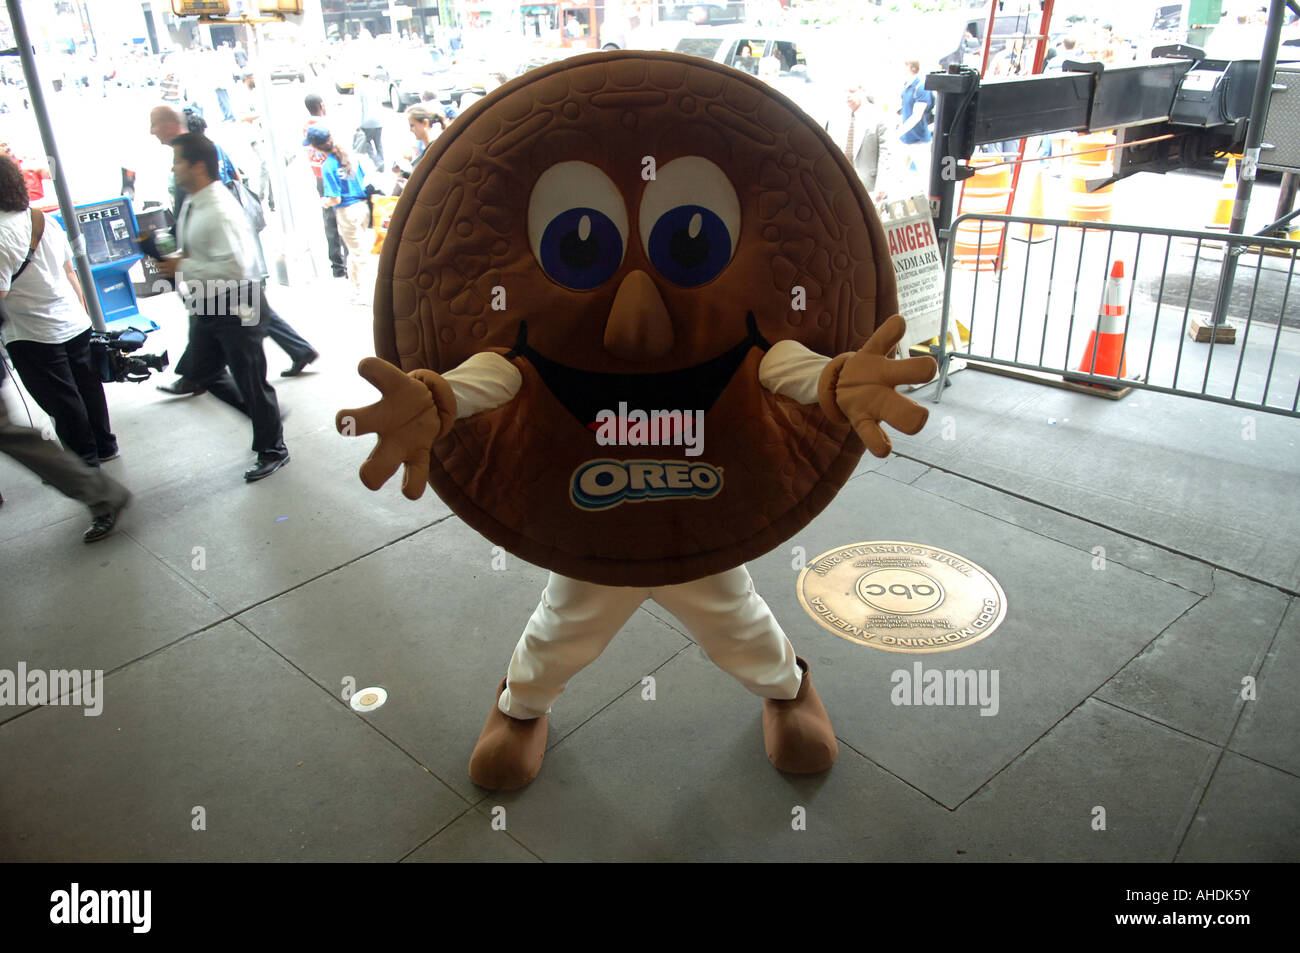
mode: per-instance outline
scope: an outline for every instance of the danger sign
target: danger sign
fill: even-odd
[[[930,215],[928,201],[920,195],[907,201],[892,202],[881,208],[881,217],[897,281],[900,312],[907,321],[907,334],[900,346],[904,351],[913,344],[939,336],[942,312],[944,276],[939,248]]]

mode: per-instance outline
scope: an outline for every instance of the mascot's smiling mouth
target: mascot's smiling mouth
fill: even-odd
[[[549,390],[583,427],[596,430],[598,414],[616,410],[622,402],[631,410],[660,410],[669,408],[707,412],[725,389],[753,346],[767,351],[772,345],[760,334],[752,311],[746,315],[747,336],[728,351],[697,365],[666,372],[633,374],[584,371],[564,365],[545,357],[527,344],[527,321],[520,321],[516,342],[505,358],[524,357],[532,364]]]

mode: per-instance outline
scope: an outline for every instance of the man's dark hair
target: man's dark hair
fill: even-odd
[[[29,208],[30,201],[22,171],[14,160],[6,156],[0,156],[0,210],[11,212],[20,212]]]
[[[315,116],[321,115],[323,104],[322,96],[314,93],[307,95],[304,99],[304,103],[307,110],[310,115]]]
[[[205,132],[207,124],[200,110],[192,106],[188,106],[183,109],[182,117],[189,132],[196,134],[201,134]]]
[[[213,180],[219,180],[219,161],[217,147],[213,142],[201,134],[193,133],[184,133],[172,141],[172,146],[180,150],[180,157],[190,164],[201,164],[205,167],[208,177]]]

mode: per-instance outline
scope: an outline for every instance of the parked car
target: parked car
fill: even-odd
[[[660,21],[684,21],[700,26],[707,25],[711,26],[744,23],[746,19],[746,4],[742,2],[696,2],[696,0],[664,0],[660,4]]]
[[[578,55],[589,54],[591,50],[579,48],[554,48],[541,50],[528,56],[517,64],[510,73],[510,77],[516,77],[537,68]]]
[[[271,82],[295,82],[304,83],[307,79],[304,66],[285,62],[273,62],[269,70]]]
[[[791,99],[820,124],[825,125],[837,103],[842,104],[846,87],[836,72],[846,60],[844,52],[835,53],[836,40],[829,32],[812,29],[761,27],[728,27],[692,32],[680,38],[675,47],[676,52],[703,57],[758,76]]]
[[[352,94],[355,90],[356,81],[365,70],[374,76],[383,68],[384,60],[392,54],[391,48],[378,46],[372,42],[356,42],[342,46],[332,53],[327,69],[332,77],[336,91],[341,94]]]
[[[423,92],[430,90],[448,94],[448,100],[458,84],[458,75],[453,71],[450,57],[435,46],[415,49],[394,50],[392,56],[372,75],[385,91],[387,103],[393,110],[401,111],[407,106],[420,101]]]
[[[978,70],[981,66],[985,36],[987,32],[989,13],[986,7],[982,12],[967,16],[960,24],[960,35],[951,51],[939,60],[939,66],[944,68],[953,63],[960,63]],[[994,21],[992,38],[989,45],[989,54],[991,59],[1004,50],[1008,44],[1037,31],[1040,20],[1037,12],[1016,12],[1009,10],[997,12]]]

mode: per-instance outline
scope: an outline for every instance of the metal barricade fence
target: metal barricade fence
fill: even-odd
[[[953,268],[955,241],[947,241],[942,322],[938,348],[939,378],[933,400],[940,402],[952,359],[961,358],[995,369],[1016,369],[1029,375],[1058,375],[1072,382],[1115,389],[1133,387],[1290,416],[1300,416],[1300,287],[1292,294],[1300,242],[1208,231],[1194,231],[977,212],[956,217],[948,234],[955,235],[958,224],[1000,231],[1006,238],[979,254],[1004,256],[1007,269]],[[1122,259],[1128,283],[1122,341],[1129,374],[1096,372],[1096,363],[1079,369],[1089,333],[1098,329],[1098,313],[1112,262]],[[1238,332],[1235,343],[1225,343],[1213,332],[1205,344],[1190,341],[1187,331],[1195,321],[1213,331],[1211,314],[1219,287],[1223,254],[1239,254],[1227,316]],[[1050,244],[1013,240],[1010,226],[1019,222],[1037,226],[1031,234],[1045,233]],[[949,331],[958,321],[969,326],[969,343],[951,348]]]

